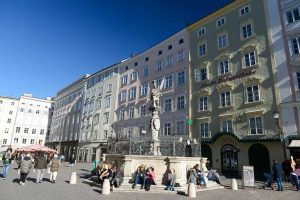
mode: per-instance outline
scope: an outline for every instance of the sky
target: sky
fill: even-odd
[[[43,98],[55,96],[57,92],[85,74],[92,74],[102,69],[129,57],[133,53],[137,54],[149,48],[186,27],[187,24],[193,22],[227,4],[231,0],[0,0],[0,96],[17,97],[25,93],[31,93],[34,97]]]

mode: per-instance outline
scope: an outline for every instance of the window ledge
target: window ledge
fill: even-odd
[[[258,100],[260,101],[249,102],[245,102],[246,105],[256,104],[260,104],[265,102],[262,100]]]
[[[250,66],[243,66],[242,68],[243,72],[245,70],[257,68],[259,66],[258,62],[257,64]]]
[[[233,107],[233,105],[228,105],[230,106],[225,106],[224,107],[222,106],[217,107],[220,109],[232,109]]]
[[[247,41],[245,40],[256,38],[256,34],[252,34],[251,36],[245,37],[245,38],[241,36],[241,41]]]
[[[210,113],[211,111],[211,109],[203,110],[199,110],[198,108],[198,112],[205,113],[205,112]]]

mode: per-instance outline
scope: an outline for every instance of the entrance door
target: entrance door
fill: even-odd
[[[206,144],[202,144],[201,147],[201,155],[202,157],[206,157],[207,158],[209,162],[208,161],[208,166],[211,166],[212,168],[212,151],[210,147],[211,146],[209,146]]]
[[[227,177],[238,177],[238,171],[239,173],[238,164],[238,155],[237,150],[234,146],[230,144],[225,144],[221,149],[222,167],[222,174]]]
[[[269,173],[270,171],[270,163],[269,152],[267,148],[264,145],[260,144],[253,144],[249,149],[248,153],[249,159],[249,164],[254,166],[254,169],[255,179],[264,179],[263,172],[265,172]]]

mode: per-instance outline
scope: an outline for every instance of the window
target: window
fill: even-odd
[[[30,141],[30,144],[34,144],[35,142],[34,138],[33,140],[32,138]]]
[[[225,132],[233,132],[232,124],[232,120],[224,120],[222,123],[222,130],[220,131]]]
[[[27,140],[28,139],[24,138],[22,140],[22,144],[26,144]]]
[[[18,142],[18,138],[14,138],[14,144],[17,144]]]
[[[242,37],[245,38],[252,36],[252,25],[251,24],[247,24],[247,25],[242,26]]]
[[[11,123],[11,118],[8,118],[7,123]]]
[[[148,94],[148,83],[144,83],[143,85],[142,83],[141,90],[141,96],[144,96]]]
[[[148,68],[147,67],[143,69],[143,76],[148,76],[149,72]]]
[[[224,16],[223,18],[218,19],[216,23],[217,25],[217,27],[219,27],[226,24],[226,20]]]
[[[259,90],[259,86],[257,85],[253,86],[251,86],[247,87],[247,102],[256,102],[260,100]]]
[[[125,102],[126,101],[127,91],[125,90],[123,91],[121,91],[120,96],[120,100],[121,102]]]
[[[107,124],[109,121],[109,112],[105,112],[104,115],[104,122],[103,123]]]
[[[133,132],[133,127],[128,127],[128,136],[127,134],[128,138],[132,138]]]
[[[13,111],[9,111],[9,115],[12,115],[13,113]]]
[[[200,69],[199,71],[199,69],[195,69],[195,81],[204,80],[208,79],[207,78],[207,70],[205,67],[204,69]]]
[[[161,55],[162,54],[162,50],[159,50],[158,53],[158,55]]]
[[[206,34],[206,29],[207,28],[203,27],[199,29],[198,32],[198,36],[201,36]]]
[[[3,133],[8,133],[9,132],[9,128],[5,128],[5,132]]]
[[[168,57],[167,56],[166,65],[167,67],[171,67],[173,63],[173,61],[172,56]]]
[[[243,7],[240,9],[240,16],[242,16],[250,12],[250,8],[249,5],[247,5]]]
[[[228,92],[222,92],[220,95],[221,107],[226,107],[231,105],[231,93],[227,91]]]
[[[32,130],[32,134],[36,134],[36,129],[34,127]]]
[[[181,96],[177,97],[177,110],[180,110],[185,108],[185,104],[184,106],[185,102],[185,100],[184,96]]]
[[[39,140],[39,142],[37,143],[42,144],[43,142],[43,140]]]
[[[229,64],[228,60],[222,60],[224,61],[219,62],[219,74],[225,74],[229,72]]]
[[[3,145],[7,144],[7,139],[3,139],[2,145],[3,143]]]
[[[297,84],[299,91],[300,89],[300,72],[296,72]]]
[[[128,80],[128,76],[126,75],[121,78],[121,83],[122,85],[126,85]]]
[[[178,121],[176,124],[176,131],[177,135],[184,135],[185,133],[185,122],[183,121]]]
[[[25,128],[24,131],[24,133],[28,133],[29,129],[30,128]]]
[[[300,50],[300,37],[295,37],[297,38],[292,39],[292,43],[293,53],[294,55],[299,54]]]
[[[45,131],[46,130],[42,129],[40,131],[40,135],[44,135]]]
[[[245,67],[249,67],[255,65],[256,63],[255,52],[253,51],[254,52],[249,52],[244,54],[244,57]]]
[[[181,71],[177,73],[177,85],[181,85],[185,83],[185,71]]]
[[[199,56],[203,56],[206,55],[206,43],[203,43],[199,45]]]
[[[156,64],[156,71],[161,71],[162,69],[162,62],[160,61],[159,60]]]
[[[146,105],[144,104],[140,106],[140,114],[141,116],[145,116],[146,114]]]
[[[163,79],[159,78],[155,80],[156,82],[157,87],[161,87],[160,86],[162,82],[162,80]]]
[[[218,48],[223,48],[227,46],[227,34],[225,33],[226,34],[219,35],[218,38]]]
[[[178,40],[178,44],[183,44],[184,43],[184,39],[182,38]]]
[[[168,45],[168,50],[171,50],[172,49],[172,45]]]
[[[171,75],[167,75],[165,81],[165,88],[171,88],[172,86],[172,73]]]
[[[21,127],[16,127],[16,133],[20,133],[20,131]]]
[[[300,9],[296,8],[290,11],[286,12],[286,15],[288,23],[289,24],[299,20],[300,18],[299,10]]]
[[[106,98],[106,108],[109,108],[111,104],[111,97],[109,96],[107,97]]]
[[[103,93],[103,86],[100,86],[99,89],[99,95],[102,95]]]
[[[130,78],[131,76],[131,81],[135,81],[137,78],[137,71],[136,73],[135,71],[131,73]]]
[[[262,120],[261,117],[253,117],[249,119],[250,127],[250,133],[253,134],[263,134],[262,124]]]
[[[208,123],[201,123],[200,126],[200,134],[202,138],[208,138],[209,136],[209,128]]]
[[[125,110],[123,109],[121,109],[119,114],[119,118],[120,120],[124,120],[125,118]]]
[[[104,130],[104,139],[107,139],[108,137],[108,130]]]
[[[134,87],[130,89],[129,92],[129,99],[131,100],[136,99],[136,87]]]
[[[177,53],[177,61],[180,62],[184,61],[184,51],[181,51]]]
[[[165,123],[164,126],[164,135],[171,135],[171,123],[169,122],[167,123]]]
[[[110,83],[111,84],[107,84],[107,91],[110,92],[112,91],[112,84]]]
[[[96,109],[99,110],[101,109],[102,104],[102,100],[100,99],[98,99],[96,105]]]
[[[166,99],[164,102],[164,108],[165,112],[173,111],[172,110],[172,99]]]
[[[199,100],[199,110],[202,111],[208,110],[208,98],[206,97],[200,97]]]
[[[129,110],[129,118],[134,118],[134,107],[130,107]]]
[[[145,57],[144,59],[146,62],[149,61],[149,57]]]

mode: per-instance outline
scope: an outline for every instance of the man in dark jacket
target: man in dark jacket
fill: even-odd
[[[114,188],[119,188],[123,181],[123,178],[119,170],[118,171],[116,166],[115,165],[112,169],[111,185],[112,186],[116,187]]]
[[[41,152],[40,151],[38,156],[35,160],[35,169],[37,170],[37,174],[36,183],[42,183],[43,176],[46,168],[47,168],[47,161],[43,153]]]
[[[26,178],[32,167],[32,162],[30,156],[32,155],[28,154],[27,154],[21,162],[20,165],[20,180],[19,184],[22,185],[26,184],[25,183]]]
[[[274,162],[272,169],[274,174],[274,178],[277,182],[278,186],[278,191],[283,191],[282,180],[282,168],[281,164],[279,164],[277,160],[273,160],[273,164]]]

